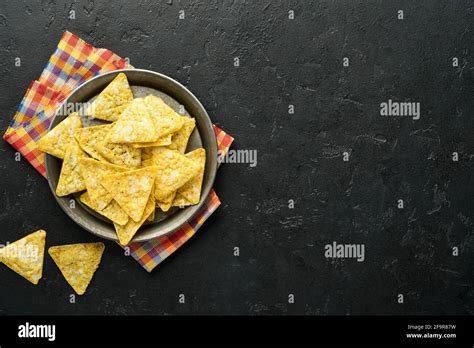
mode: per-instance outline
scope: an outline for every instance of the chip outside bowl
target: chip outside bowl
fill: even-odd
[[[205,109],[196,97],[185,87],[173,79],[157,72],[141,69],[123,69],[107,73],[93,78],[74,90],[71,94],[63,103],[79,103],[88,101],[100,93],[114,78],[118,74],[122,72],[126,74],[132,89],[146,93],[150,92],[163,97],[167,103],[166,97],[171,102],[176,101],[185,108],[189,115],[196,119],[196,127],[186,153],[194,148],[202,146],[206,151],[206,162],[200,200],[199,204],[180,209],[166,216],[163,220],[142,226],[134,237],[131,242],[143,242],[163,236],[173,232],[188,222],[202,207],[213,185],[217,169],[217,143],[212,123]],[[113,224],[97,214],[93,214],[79,202],[78,195],[74,196],[58,197],[55,192],[59,177],[62,160],[45,153],[45,166],[50,188],[59,205],[70,218],[86,230],[100,237],[111,240],[118,241]],[[65,108],[59,107],[50,125],[49,130],[53,128],[68,115],[62,114]],[[71,200],[75,200],[75,204],[71,205]]]

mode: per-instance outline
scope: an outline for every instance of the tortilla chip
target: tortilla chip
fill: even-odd
[[[75,137],[81,148],[91,156],[96,159],[103,162],[108,162],[106,158],[104,158],[98,150],[99,143],[106,137],[110,129],[110,125],[99,125],[101,126],[96,126],[81,128],[76,131]]]
[[[152,158],[153,154],[152,156],[152,152],[151,150],[150,156],[151,157],[145,160],[142,160],[142,167],[153,166],[154,166],[154,163]],[[152,149],[151,147],[150,149]]]
[[[164,212],[166,212],[172,207],[173,201],[172,201],[169,203],[165,203],[158,201],[156,201],[156,205]]]
[[[124,172],[128,170],[128,168],[122,167],[107,163],[97,161],[90,158],[84,158],[79,161],[80,172],[84,181],[92,206],[92,209],[99,211],[103,210],[112,201],[113,197],[101,184],[102,179],[105,175],[109,175]]]
[[[74,244],[50,247],[48,252],[60,270],[67,282],[68,282],[78,295],[83,295],[85,292],[93,276],[101,261],[102,255],[105,248],[104,244],[100,242],[96,243],[92,243]]]
[[[172,204],[172,206],[174,206],[178,207],[183,208],[186,206],[190,206],[191,204],[191,202],[190,202],[180,194],[178,193],[177,193],[175,198]]]
[[[127,214],[123,211],[115,200],[112,200],[104,209],[100,210],[96,210],[87,192],[84,192],[80,197],[81,202],[98,213],[104,216],[113,222],[120,225],[124,225],[128,222],[129,218]]]
[[[142,217],[155,180],[156,168],[151,166],[144,168],[111,175],[107,175],[103,177],[101,182],[124,211],[136,222],[140,221]]]
[[[141,150],[132,146],[128,144],[109,143],[105,138],[97,144],[97,150],[105,159],[111,163],[118,165],[122,165],[128,167],[139,167],[141,163]]]
[[[120,115],[124,109],[133,99],[133,94],[128,82],[126,75],[123,73],[119,73],[114,79],[97,97],[89,107],[85,111],[86,114],[95,118],[110,121],[114,121],[118,120]]]
[[[148,110],[143,98],[136,98],[124,109],[118,121],[114,123],[111,129],[107,141],[114,143],[152,142],[156,141],[161,137],[155,130],[155,125],[153,117]]]
[[[143,167],[145,166],[144,163],[145,162],[150,159],[152,158],[152,148],[150,147],[146,147],[141,149],[141,166]]]
[[[153,222],[155,219],[155,210],[154,208],[151,214],[150,214],[146,220],[146,221]],[[154,195],[150,195],[150,197],[154,197]]]
[[[147,218],[154,212],[155,208],[155,202],[152,194],[148,200],[144,211],[140,220],[136,222],[130,219],[126,225],[122,226],[114,223],[114,224],[119,241],[120,244],[124,246],[130,243],[130,242],[138,230],[142,225]]]
[[[173,134],[171,144],[166,147],[171,149],[176,150],[184,154],[189,140],[189,138],[195,127],[195,119],[187,117],[182,117],[184,121],[184,125],[180,130]]]
[[[147,161],[152,162],[157,168],[155,183],[155,197],[157,201],[165,202],[167,198],[187,182],[198,174],[199,170],[199,165],[186,157],[178,151],[168,149],[164,147],[154,147],[152,151],[152,159]]]
[[[56,189],[56,194],[59,196],[65,196],[72,193],[81,191],[86,189],[84,181],[80,173],[79,158],[85,158],[86,154],[82,150],[75,140],[73,140],[66,150],[65,156],[63,161],[59,179]]]
[[[144,102],[153,118],[155,125],[155,131],[159,138],[161,138],[165,136],[176,132],[183,127],[184,123],[184,118],[177,113],[170,107],[160,98],[153,95],[149,95],[144,98]],[[141,142],[145,142],[145,140],[141,140]]]
[[[147,217],[146,221],[154,222],[153,221],[155,220],[155,208],[153,208],[153,210],[151,214]],[[149,200],[152,200],[154,205],[156,206],[154,195],[154,187],[153,185],[149,198]]]
[[[75,132],[78,128],[82,127],[81,119],[77,113],[72,113],[55,127],[40,139],[37,143],[38,148],[42,151],[59,158],[63,159],[65,154],[66,149],[69,144],[74,137]]]
[[[168,135],[162,138],[161,138],[154,142],[144,143],[145,142],[138,143],[134,143],[131,145],[135,148],[142,148],[158,146],[167,146],[171,144],[172,142],[172,134],[168,134]]]
[[[199,168],[199,172],[194,178],[190,180],[179,189],[178,192],[181,195],[193,205],[198,204],[200,200],[201,190],[204,173],[206,157],[206,153],[204,148],[199,148],[185,155],[189,159],[193,161],[198,164]]]
[[[165,200],[161,201],[156,200],[156,206],[158,206],[163,212],[167,212],[172,206],[172,204],[176,195],[176,191],[164,199]]]
[[[6,266],[32,283],[36,285],[42,277],[42,276],[46,232],[42,230],[39,230],[26,236],[0,249],[0,262],[4,263]]]

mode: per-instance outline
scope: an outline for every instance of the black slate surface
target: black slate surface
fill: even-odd
[[[258,150],[258,165],[224,164],[219,171],[215,188],[223,203],[195,237],[149,275],[113,243],[107,241],[103,261],[88,290],[74,305],[68,301],[72,291],[49,257],[45,258],[44,276],[37,288],[0,265],[0,314],[474,314],[472,147],[473,143],[473,5],[468,1],[147,1],[130,2],[82,1],[16,1],[0,3],[0,125],[3,133],[31,80],[37,79],[64,30],[69,30],[98,47],[105,47],[130,60],[132,65],[165,73],[186,85],[203,103],[213,120],[236,138],[233,149]],[[23,159],[16,163],[14,150],[3,140],[0,146],[0,241],[13,241],[41,227],[48,231],[47,246],[98,240],[71,221],[57,205],[45,180]],[[333,242],[365,244],[365,262],[348,259],[327,260],[324,256],[324,246]],[[380,116],[380,104],[389,100],[421,103],[421,119]],[[185,305],[178,302],[179,293],[187,296]],[[404,209],[397,209],[397,199],[404,199]],[[459,162],[452,161],[452,152],[459,152]],[[295,303],[288,303],[288,294],[295,294]],[[15,67],[15,57],[21,57],[21,67]],[[453,56],[459,59],[459,67],[452,66]],[[349,67],[342,66],[344,56],[349,58]],[[404,304],[397,303],[399,293],[404,295]],[[295,109],[294,115],[287,113],[290,103]],[[75,19],[67,19],[71,10],[75,10]],[[289,10],[294,10],[295,19],[288,19]],[[234,256],[234,247],[240,247],[240,256]],[[453,256],[453,247],[459,247],[459,256]],[[241,61],[238,68],[233,65],[236,56]],[[343,152],[351,154],[347,162],[343,160]],[[289,208],[289,200],[295,200],[294,210]],[[182,9],[186,18],[177,18]],[[399,9],[405,18],[397,19]]]

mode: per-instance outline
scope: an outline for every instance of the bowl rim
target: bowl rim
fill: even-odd
[[[119,69],[95,76],[74,89],[58,106],[51,120],[48,131],[52,129],[56,119],[66,103],[79,91],[84,89],[102,79],[122,73],[126,74],[128,80],[128,73],[134,74],[138,73],[154,75],[156,77],[162,79],[175,86],[184,93],[185,98],[190,98],[189,103],[194,103],[204,116],[204,127],[214,135],[214,129],[213,124],[205,108],[196,96],[187,88],[182,84],[169,76],[153,71],[145,69],[140,69],[128,68],[126,69]],[[212,135],[211,140],[211,152],[206,147],[206,163],[210,157],[208,185],[202,188],[200,201],[197,205],[188,206],[180,211],[188,211],[187,215],[164,229],[164,231],[159,231],[152,233],[147,237],[137,233],[129,244],[137,242],[143,242],[155,239],[169,234],[174,232],[194,217],[204,204],[212,189],[215,181],[218,165],[217,161],[218,149],[216,137]],[[51,170],[50,161],[57,158],[49,154],[45,153],[45,170],[49,187],[56,201],[63,211],[76,223],[84,229],[93,234],[102,238],[119,242],[116,234],[111,236],[100,233],[91,227],[90,223],[66,206],[63,198],[71,198],[71,194],[64,197],[58,197],[55,192],[55,188],[50,178]],[[93,219],[98,219],[89,213],[86,213]],[[170,95],[175,100],[174,96]]]

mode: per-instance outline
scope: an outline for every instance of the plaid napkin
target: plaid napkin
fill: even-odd
[[[73,90],[92,77],[111,71],[124,68],[131,68],[124,59],[109,50],[92,46],[67,30],[63,35],[55,51],[46,65],[39,79],[31,83],[3,137],[9,143],[28,160],[39,173],[46,177],[44,162],[44,153],[37,149],[36,143],[47,131],[56,109],[60,104]],[[186,224],[171,234],[151,241],[140,243],[134,243],[129,246],[131,256],[149,272],[193,236],[206,220],[220,206],[220,200],[212,189],[201,210]],[[219,151],[225,155],[233,142],[233,138],[218,127],[214,126]]]

